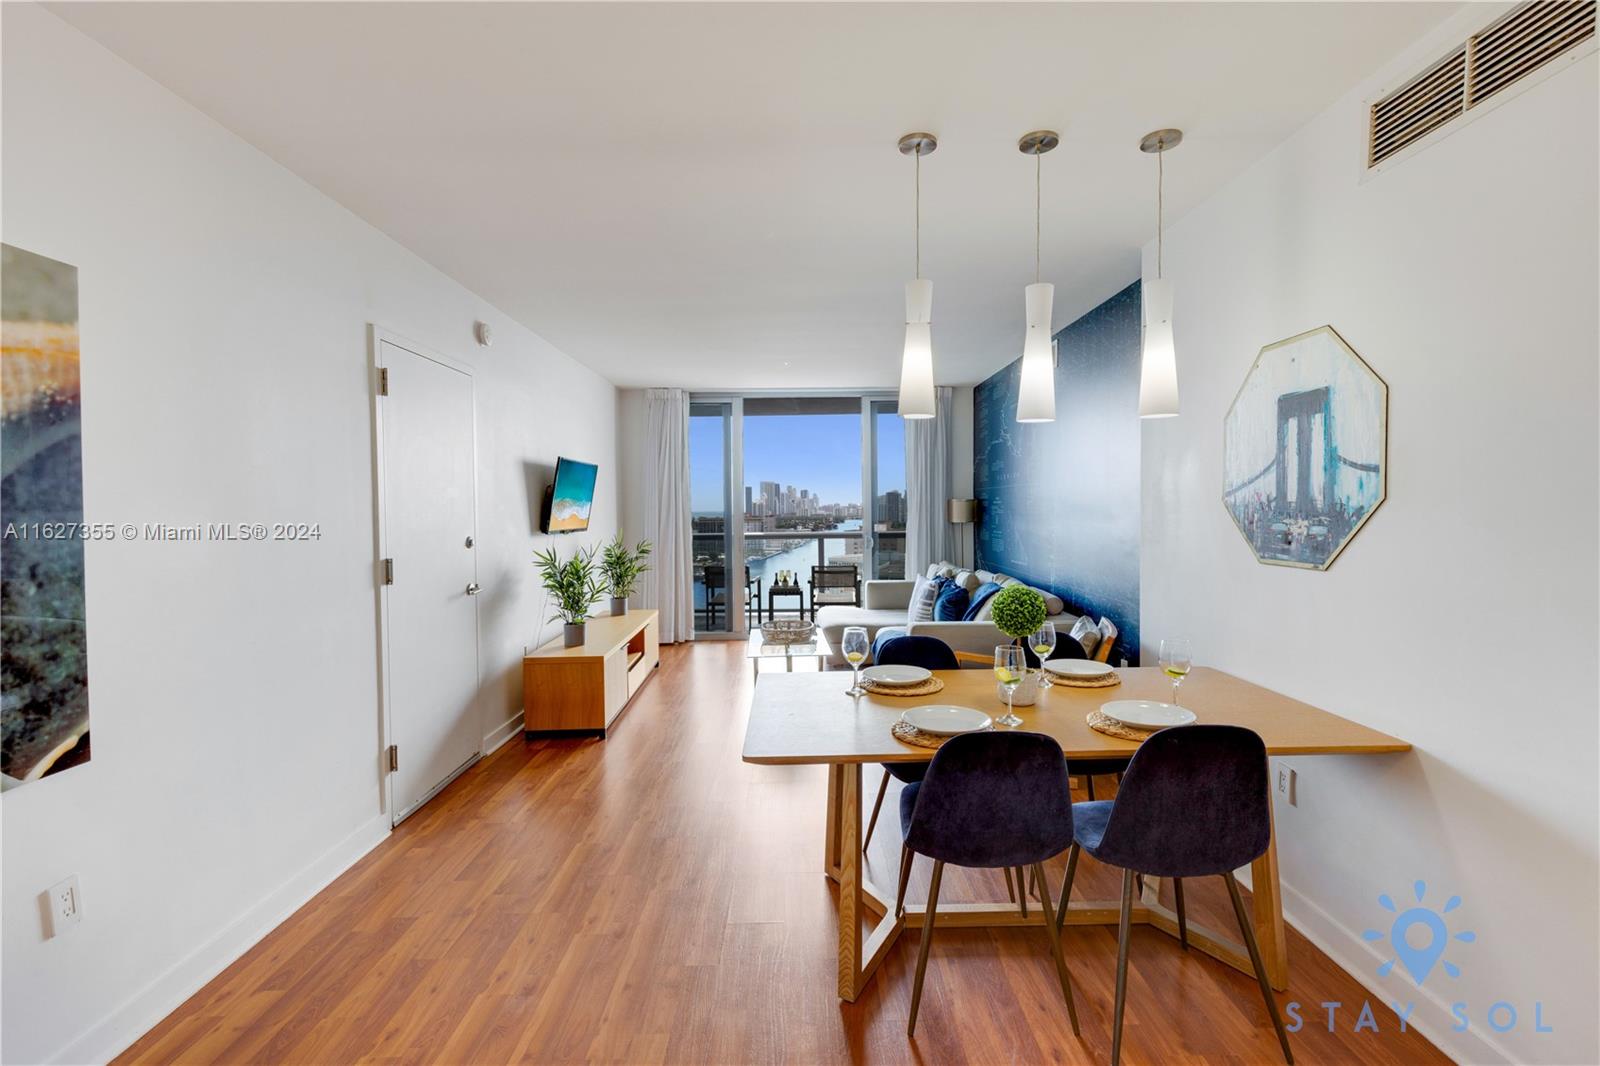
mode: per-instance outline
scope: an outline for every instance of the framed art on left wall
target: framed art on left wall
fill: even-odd
[[[9,789],[88,761],[90,754],[85,600],[77,268],[11,245],[0,245],[0,498],[0,729],[1,788]]]

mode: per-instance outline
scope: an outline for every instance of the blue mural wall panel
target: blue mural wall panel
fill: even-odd
[[[975,494],[979,501],[976,545],[978,566],[1012,576],[1060,595],[1074,612],[1109,617],[1121,632],[1113,659],[1139,663],[1140,420],[1137,415],[1141,340],[1140,286],[1137,281],[1057,333],[1058,357],[1055,380],[1057,415],[1054,423],[1020,424],[1015,421],[1020,358],[977,386],[974,399]]]

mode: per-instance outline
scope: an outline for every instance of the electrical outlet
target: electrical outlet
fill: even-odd
[[[77,876],[74,874],[52,886],[47,893],[48,906],[47,910],[50,920],[49,937],[60,936],[68,928],[79,923],[82,917],[82,898]]]
[[[1277,769],[1277,792],[1284,797],[1290,806],[1297,806],[1297,774],[1293,768],[1281,765]]]

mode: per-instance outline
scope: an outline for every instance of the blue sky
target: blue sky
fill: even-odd
[[[812,490],[823,503],[859,503],[861,494],[860,455],[860,416],[855,414],[775,415],[748,416],[744,419],[745,483],[758,489],[762,480]],[[690,426],[691,506],[697,513],[722,510],[723,426],[720,417],[691,417]],[[904,422],[897,416],[879,416],[880,491],[904,488]]]

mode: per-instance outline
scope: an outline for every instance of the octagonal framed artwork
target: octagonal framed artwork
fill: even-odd
[[[1261,348],[1224,419],[1224,506],[1260,563],[1326,570],[1386,499],[1388,390],[1385,382],[1331,326],[1323,326]]]

